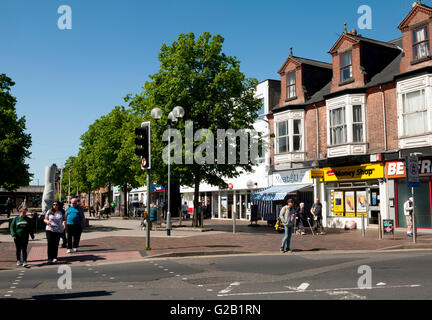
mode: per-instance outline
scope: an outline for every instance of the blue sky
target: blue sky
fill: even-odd
[[[150,74],[157,73],[159,66],[157,56],[162,43],[170,44],[182,33],[193,32],[197,34],[207,31],[213,34],[220,34],[225,38],[224,53],[240,58],[242,71],[249,77],[254,77],[261,81],[267,79],[278,79],[277,72],[289,54],[289,47],[294,47],[294,55],[329,62],[332,57],[327,53],[343,31],[343,24],[347,21],[349,30],[356,28],[360,16],[357,12],[360,5],[369,5],[372,9],[372,30],[358,30],[364,36],[380,40],[388,41],[401,36],[397,26],[410,11],[412,0],[377,1],[359,1],[349,0],[322,1],[314,0],[304,1],[182,0],[139,1],[79,0],[0,0],[0,73],[5,73],[17,83],[11,91],[18,100],[17,107],[18,115],[26,115],[27,127],[33,138],[32,155],[28,162],[35,179],[31,184],[44,183],[44,167],[53,163],[60,165],[71,155],[77,155],[81,136],[96,119],[109,112],[114,106],[123,104],[123,97],[129,93],[138,93]],[[64,4],[72,8],[72,30],[61,30],[57,28],[58,7]]]

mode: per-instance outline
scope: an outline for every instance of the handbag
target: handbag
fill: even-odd
[[[279,219],[278,219],[275,225],[275,229],[278,233],[279,231],[279,233],[284,231],[284,227]]]

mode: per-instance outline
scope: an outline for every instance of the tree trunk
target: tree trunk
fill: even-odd
[[[123,185],[124,191],[124,217],[127,217],[128,215],[128,209],[127,192],[127,184],[125,184]]]
[[[199,216],[198,216],[199,196],[199,191],[201,179],[200,176],[200,170],[201,169],[197,168],[194,173],[195,173],[195,179],[194,177],[195,182],[194,187],[194,200],[193,219],[193,227],[197,227],[198,226],[198,222]]]

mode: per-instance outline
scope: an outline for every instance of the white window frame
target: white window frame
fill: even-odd
[[[327,100],[326,102],[327,110],[327,142],[329,147],[333,147],[341,145],[361,143],[361,144],[365,144],[367,141],[367,132],[366,127],[367,129],[365,106],[366,108],[366,98],[365,94],[356,94],[352,95],[347,95]],[[330,115],[330,111],[336,109],[342,108],[343,106],[345,109],[345,115],[346,137],[346,142],[341,144],[335,145],[332,144],[331,137]],[[354,123],[353,114],[353,105],[360,105],[362,113],[363,135],[363,141],[358,142],[354,142],[353,135],[353,128]]]
[[[422,75],[414,78],[403,80],[397,83],[397,102],[398,106],[397,110],[398,114],[398,135],[399,139],[424,136],[432,134],[432,75]],[[413,92],[420,91],[424,90],[426,113],[427,121],[426,126],[426,131],[422,133],[414,135],[405,135],[403,104],[404,95]],[[423,112],[422,110],[417,112]]]
[[[274,122],[275,142],[275,154],[301,153],[305,153],[305,132],[304,109],[299,111],[289,111],[288,113],[280,114],[275,114]],[[278,130],[278,123],[287,121],[288,125],[288,130],[287,134],[289,145],[288,152],[279,153],[279,138],[280,138]],[[296,135],[301,136],[301,150],[294,150],[294,136]],[[300,133],[298,134],[294,134],[294,120],[301,120],[300,129]]]

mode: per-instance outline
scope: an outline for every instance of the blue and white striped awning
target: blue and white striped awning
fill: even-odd
[[[311,184],[291,184],[293,185],[278,186],[274,186],[263,189],[253,193],[251,193],[251,201],[274,201],[283,200],[289,192],[290,193],[295,192],[304,188],[312,186]]]

